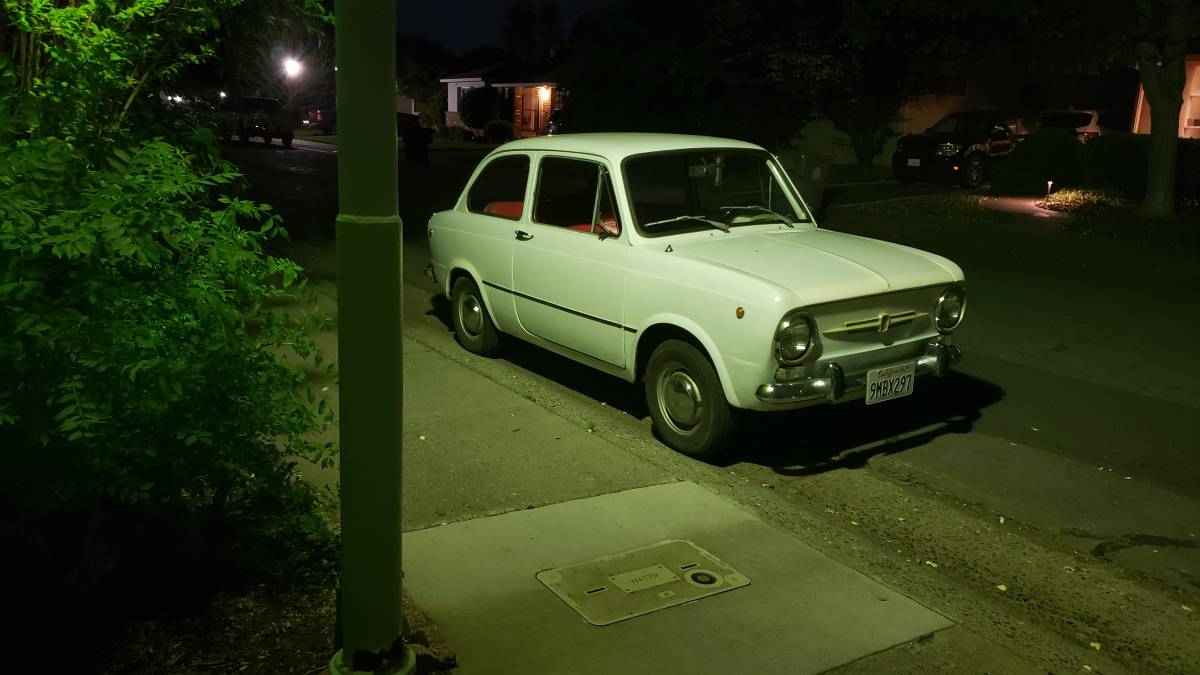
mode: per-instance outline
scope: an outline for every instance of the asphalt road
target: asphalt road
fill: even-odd
[[[1171,594],[1195,608],[1200,591],[1200,352],[1193,348],[1200,326],[1196,253],[1095,239],[1061,231],[1055,220],[1025,213],[1002,222],[921,218],[919,211],[897,208],[905,196],[947,192],[935,186],[840,188],[822,226],[890,240],[945,254],[966,270],[970,299],[968,313],[957,339],[967,355],[954,373],[939,381],[920,381],[912,397],[867,409],[860,402],[752,417],[735,462],[712,470],[770,490],[772,500],[824,514],[841,528],[857,528],[871,518],[892,524],[875,532],[880,542],[937,548],[945,558],[959,557],[981,583],[997,575],[1036,574],[1043,589],[1054,589],[1062,572],[1037,561],[1054,551],[1093,564],[1116,577],[1131,576],[1150,593]],[[301,246],[291,250],[300,261],[332,252],[336,196],[336,150],[299,140],[294,148],[230,145],[225,154],[246,172],[253,196],[274,205]],[[592,421],[600,403],[615,415],[597,429],[632,448],[651,443],[639,389],[531,347],[517,345],[505,354],[496,377],[555,399],[566,417]],[[435,315],[445,311],[421,270],[427,259],[424,226],[430,212],[451,206],[482,152],[431,152],[431,167],[408,167],[400,160],[400,207],[405,226],[405,280]],[[979,522],[1019,524],[1022,544],[990,551],[959,531]],[[897,509],[911,500],[938,504],[942,514],[912,533]],[[1079,597],[1040,611],[1070,614],[1073,601],[1096,611],[1100,599]],[[904,496],[895,496],[867,478],[901,487]],[[439,337],[448,354],[456,350],[448,331]],[[1068,631],[1073,619],[1063,615],[1057,631]],[[858,512],[857,520],[839,520],[845,512]]]

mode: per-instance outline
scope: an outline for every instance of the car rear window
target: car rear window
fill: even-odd
[[[467,204],[469,211],[515,220],[519,220],[523,211],[523,203],[530,164],[529,156],[521,154],[501,156],[493,160],[481,171],[468,192]]]
[[[1092,114],[1087,112],[1049,112],[1043,113],[1040,117],[1040,125],[1045,126],[1070,129],[1087,126],[1092,122]]]

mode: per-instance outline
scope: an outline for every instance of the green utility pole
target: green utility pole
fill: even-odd
[[[362,672],[413,673],[416,657],[402,642],[401,535],[402,376],[401,305],[402,226],[397,205],[397,139],[394,97],[395,77],[395,0],[336,0],[336,19],[339,209],[336,225],[340,394],[340,464],[342,555],[340,586],[341,649],[332,657],[330,667],[334,675]]]

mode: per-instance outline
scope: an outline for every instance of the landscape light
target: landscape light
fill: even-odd
[[[1047,183],[1047,190],[1046,194],[1048,198],[1049,197],[1051,193],[1053,182],[1052,180],[1048,180]]]
[[[219,94],[219,98],[223,99],[227,97],[227,93],[223,91],[219,91],[218,94]]]

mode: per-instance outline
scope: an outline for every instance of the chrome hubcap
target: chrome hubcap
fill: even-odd
[[[477,297],[471,293],[463,296],[459,308],[459,320],[464,330],[472,336],[476,336],[480,335],[483,325],[483,309]]]
[[[658,387],[658,395],[659,408],[663,418],[675,432],[686,435],[694,432],[701,419],[703,410],[703,402],[699,386],[686,370],[678,369],[664,372],[660,379]]]

